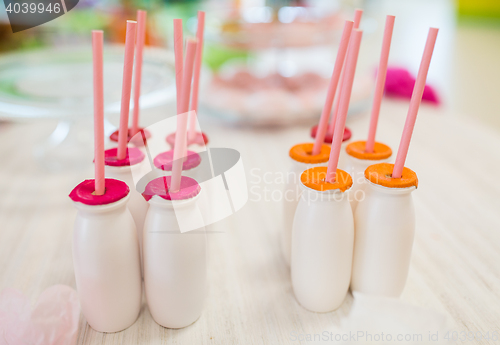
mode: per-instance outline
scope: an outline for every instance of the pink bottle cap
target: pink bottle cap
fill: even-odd
[[[189,137],[187,138],[188,142],[187,145],[189,146],[194,144],[200,146],[207,145],[209,141],[207,136],[205,133],[201,132],[196,132],[196,134],[193,140],[190,140]],[[169,145],[173,148],[175,145],[175,132],[167,136],[166,140]]]
[[[166,171],[172,171],[174,150],[170,150],[159,154],[154,158],[154,165],[159,169]],[[186,159],[183,164],[182,170],[189,170],[194,168],[200,165],[201,161],[201,157],[198,153],[188,150]]]
[[[132,148],[126,147],[126,157],[122,160],[117,159],[117,148],[109,149],[105,151],[105,165],[110,166],[129,166],[137,164],[143,161],[145,157],[145,155],[140,149],[136,148]]]
[[[171,184],[171,176],[162,176],[151,181],[147,184],[145,190],[142,194],[146,201],[148,201],[155,195],[156,195],[166,200],[184,200],[192,198],[199,194],[201,188],[198,183],[194,179],[184,176],[181,177],[180,188],[178,192],[172,193],[168,192],[168,188]]]
[[[132,143],[137,146],[143,146],[147,143],[145,143],[142,135],[143,132],[146,139],[147,139],[151,138],[151,134],[148,130],[144,129],[139,129],[139,132],[131,138],[131,129],[129,129],[128,132],[127,142],[130,142],[132,139]],[[114,131],[109,137],[111,141],[118,142],[118,134],[119,130]]]
[[[76,186],[69,195],[72,201],[76,202],[80,202],[86,205],[105,205],[119,201],[128,195],[130,190],[127,184],[123,181],[107,178],[105,180],[105,193],[102,195],[95,195],[95,180],[93,179],[85,180]]]
[[[352,135],[352,133],[350,129],[346,127],[345,128],[343,136],[343,141],[346,141],[350,139]],[[324,143],[328,143],[331,144],[332,142],[333,137],[333,133],[332,133],[328,131],[325,136]],[[317,125],[311,128],[311,137],[314,138],[316,137],[317,130],[318,126]]]

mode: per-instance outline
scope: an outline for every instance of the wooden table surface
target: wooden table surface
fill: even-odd
[[[232,147],[241,152],[249,189],[249,201],[242,210],[215,225],[215,229],[222,232],[209,235],[209,274],[210,292],[201,317],[195,324],[180,330],[165,329],[154,322],[145,303],[137,322],[127,330],[113,334],[104,334],[93,331],[81,316],[78,344],[292,344],[290,333],[318,333],[340,324],[350,310],[353,299],[350,294],[343,305],[335,312],[319,314],[306,311],[296,301],[292,292],[289,272],[280,252],[281,212],[279,176],[288,169],[288,150],[293,144],[309,141],[307,126],[288,129],[245,129],[206,123],[203,128],[210,135],[213,147]],[[408,282],[401,299],[413,304],[448,314],[456,331],[500,332],[500,185],[498,181],[500,137],[498,132],[464,117],[458,117],[429,106],[422,106],[417,123],[406,166],[417,172],[420,181],[418,190],[413,193],[416,208],[417,228]],[[0,290],[6,287],[18,288],[35,301],[43,290],[54,284],[65,284],[75,287],[71,248],[72,227],[76,211],[67,195],[76,184],[93,174],[92,163],[85,171],[52,173],[41,170],[32,158],[31,147],[50,132],[49,122],[15,123],[0,123]],[[383,104],[377,138],[396,149],[406,116],[407,102],[391,101]],[[353,139],[363,139],[367,132],[367,114],[349,117],[347,125],[353,130]]]

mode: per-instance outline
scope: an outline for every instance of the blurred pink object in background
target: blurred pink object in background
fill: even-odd
[[[388,67],[385,85],[385,95],[387,96],[405,98],[410,99],[412,94],[415,82],[415,78],[411,75],[409,71],[403,68]],[[435,90],[430,86],[426,84],[425,87],[422,99],[423,101],[427,101],[436,104],[440,104],[440,100]]]
[[[54,285],[41,293],[35,306],[31,308],[30,300],[21,291],[11,288],[5,288],[0,294],[0,344],[32,344],[55,345],[69,345],[76,344],[80,311],[80,307],[76,291],[68,286],[64,285]]]

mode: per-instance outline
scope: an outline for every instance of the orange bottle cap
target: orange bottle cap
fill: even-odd
[[[314,167],[303,172],[301,176],[301,181],[305,186],[318,191],[324,191],[338,189],[343,192],[347,190],[352,186],[353,182],[352,178],[348,173],[342,170],[337,169],[336,174],[336,182],[332,183],[326,181],[327,167]]]
[[[292,147],[289,152],[289,156],[296,161],[303,163],[316,164],[328,162],[331,148],[325,144],[322,145],[320,153],[317,155],[312,155],[312,152],[314,144],[312,143],[301,143],[303,144],[298,144]]]
[[[402,177],[400,178],[392,178],[392,173],[394,168],[394,164],[386,163],[380,163],[369,166],[365,171],[365,178],[371,182],[385,187],[392,188],[399,188],[418,187],[418,179],[416,173],[410,169],[405,167],[403,168]]]
[[[346,152],[351,156],[358,159],[367,160],[380,160],[389,158],[392,154],[392,151],[390,147],[386,145],[379,142],[374,142],[374,149],[372,153],[365,152],[366,141],[357,141],[349,144],[346,148]]]

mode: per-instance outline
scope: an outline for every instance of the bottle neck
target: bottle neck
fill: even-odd
[[[365,182],[368,187],[368,190],[372,192],[377,193],[389,195],[410,195],[416,188],[415,186],[400,188],[392,188],[383,186],[376,184],[365,178]]]
[[[130,193],[123,198],[115,202],[109,204],[101,205],[87,205],[80,202],[73,202],[78,211],[83,213],[99,215],[100,214],[112,213],[112,212],[124,210],[130,197]]]

